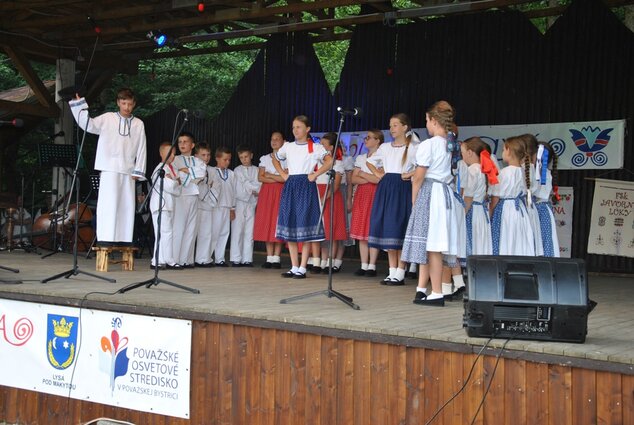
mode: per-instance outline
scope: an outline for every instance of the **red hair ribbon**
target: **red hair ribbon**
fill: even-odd
[[[335,157],[335,160],[342,160],[343,158],[343,150],[340,145],[337,149]]]
[[[554,196],[557,201],[560,201],[561,198],[559,194],[559,187],[557,186],[553,186],[553,192]]]
[[[483,150],[480,154],[481,171],[487,176],[489,184],[495,185],[499,183],[497,176],[499,174],[498,170],[495,165],[491,159],[489,151]]]

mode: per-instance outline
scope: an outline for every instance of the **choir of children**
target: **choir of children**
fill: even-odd
[[[285,143],[281,132],[272,132],[271,140],[272,153],[260,157],[259,167],[252,165],[253,150],[243,145],[237,151],[241,165],[230,171],[231,151],[223,146],[215,151],[216,167],[210,167],[211,148],[204,142],[196,146],[193,135],[183,132],[178,139],[179,155],[175,157],[168,142],[159,146],[165,174],[161,203],[155,186],[150,203],[155,228],[161,227],[160,254],[151,266],[171,268],[225,266],[225,248],[231,233],[230,260],[233,267],[253,266],[253,240],[265,242],[267,256],[262,268],[279,268],[282,243],[288,244],[292,268],[281,276],[298,279],[305,278],[310,254],[317,257],[322,242],[321,261],[314,257],[313,272],[325,269],[339,270],[345,241],[351,238],[358,242],[361,266],[353,274],[357,276],[376,276],[376,264],[380,249],[388,252],[389,274],[380,282],[387,286],[403,285],[407,263],[420,266],[414,304],[442,306],[446,297],[465,290],[460,265],[468,255],[536,255],[559,256],[559,249],[550,199],[553,190],[557,196],[556,177],[557,158],[552,148],[529,134],[506,138],[502,156],[506,166],[500,170],[489,146],[476,136],[457,145],[454,108],[447,101],[438,101],[426,112],[426,126],[430,138],[421,142],[413,132],[408,115],[395,113],[390,120],[391,143],[384,143],[383,131],[369,130],[352,171],[346,178],[341,149],[334,150],[337,134],[327,132],[317,144],[310,135],[310,124],[307,117],[300,115],[293,120],[294,143]],[[340,188],[347,181],[349,188],[346,202]],[[345,216],[349,209],[353,213],[348,231]],[[333,178],[329,180],[327,172],[334,161]],[[328,264],[330,242],[334,263]],[[157,223],[159,205],[162,209],[161,224]],[[331,221],[330,205],[334,200],[334,215]],[[462,161],[455,161],[459,150]],[[300,260],[300,243],[304,244]],[[431,293],[426,289],[431,280]]]

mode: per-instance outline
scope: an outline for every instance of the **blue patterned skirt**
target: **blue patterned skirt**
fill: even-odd
[[[282,191],[276,233],[276,238],[281,240],[295,242],[318,241],[324,239],[324,228],[320,218],[320,207],[317,186],[314,182],[310,182],[305,174],[300,175],[291,175],[285,183]]]
[[[412,193],[411,182],[402,180],[401,174],[393,173],[386,173],[378,184],[373,203],[370,218],[370,228],[368,240],[368,245],[373,248],[398,250],[402,249],[403,242],[412,206]]]
[[[547,257],[560,257],[559,248],[559,244],[557,239],[556,228],[554,220],[554,216],[550,202],[536,202],[535,205],[539,218],[544,255]]]

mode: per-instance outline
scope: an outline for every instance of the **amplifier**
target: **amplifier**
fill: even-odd
[[[463,325],[470,337],[489,337],[571,342],[584,343],[587,332],[587,316],[596,303],[589,300],[586,268],[583,260],[575,259],[516,256],[470,256],[467,261],[468,286],[464,301]]]

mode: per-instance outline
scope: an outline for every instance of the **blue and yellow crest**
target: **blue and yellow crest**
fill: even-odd
[[[76,355],[76,350],[78,326],[78,319],[77,317],[48,314],[47,319],[47,357],[50,364],[57,369],[67,369],[73,362]]]

